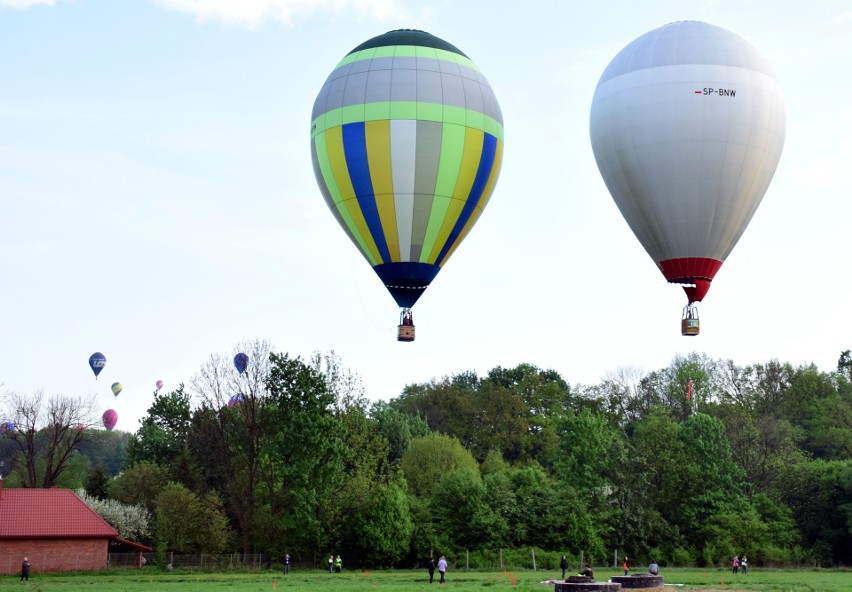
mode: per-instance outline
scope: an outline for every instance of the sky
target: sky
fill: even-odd
[[[832,371],[842,350],[852,348],[852,319],[844,303],[852,285],[848,264],[852,192],[852,8],[846,0],[670,0],[622,1],[190,0],[0,0],[0,392],[94,395],[119,413],[118,429],[134,432],[151,403],[157,379],[171,389],[191,380],[211,354],[233,355],[239,343],[261,339],[296,357],[333,351],[361,379],[367,399],[386,400],[399,395],[407,384],[526,363],[558,371],[571,385],[595,384],[622,368],[654,371],[693,351],[745,365],[775,360]],[[701,336],[680,336],[683,290],[666,282],[620,215],[597,170],[589,140],[589,111],[597,81],[610,60],[631,40],[665,23],[696,19],[731,30],[756,46],[776,70],[785,94],[788,133],[780,165],[757,213],[701,304]],[[398,307],[336,222],[317,187],[310,160],[310,119],[313,102],[327,76],[346,53],[367,39],[401,27],[425,30],[457,46],[480,67],[501,103],[506,147],[499,182],[479,222],[413,309],[418,338],[412,343],[397,343]],[[87,360],[94,351],[104,352],[108,364],[96,381]],[[117,399],[109,389],[116,380],[125,387]]]

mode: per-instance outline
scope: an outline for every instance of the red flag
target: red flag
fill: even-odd
[[[692,383],[692,379],[688,380],[687,389],[687,401],[690,401],[691,399]]]

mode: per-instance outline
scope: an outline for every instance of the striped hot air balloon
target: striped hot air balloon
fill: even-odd
[[[779,81],[766,59],[746,40],[721,28],[701,22],[687,21],[665,25],[637,38],[618,53],[602,74],[594,95],[590,117],[591,144],[598,167],[613,198],[629,226],[668,281],[685,285],[688,301],[682,320],[682,334],[695,335],[699,331],[696,304],[704,298],[714,277],[745,230],[765,194],[779,162],[785,138],[785,107]]]
[[[500,170],[503,148],[502,114],[493,91],[474,63],[458,48],[424,31],[398,30],[370,39],[349,52],[332,72],[317,96],[312,113],[311,147],[314,172],[321,191],[335,218],[365,257],[402,310],[400,340],[414,340],[410,310],[476,222],[492,194]],[[410,338],[403,338],[404,328],[410,326]]]

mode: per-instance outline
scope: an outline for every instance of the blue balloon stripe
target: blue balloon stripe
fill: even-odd
[[[361,211],[367,224],[370,233],[378,249],[383,263],[391,262],[391,258],[378,210],[370,173],[366,142],[365,122],[356,122],[342,125],[343,147],[349,176]]]
[[[449,250],[455,243],[458,237],[473,214],[484,192],[493,167],[496,155],[497,140],[495,136],[485,133],[483,139],[483,147],[477,172],[469,194],[461,213],[435,261],[439,265],[441,265]]]

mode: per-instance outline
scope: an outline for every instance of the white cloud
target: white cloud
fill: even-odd
[[[36,5],[47,5],[51,6],[54,5],[56,0],[0,0],[0,7],[8,7],[16,9],[26,9]]]
[[[852,21],[852,10],[848,10],[841,13],[831,20],[836,24]]]
[[[193,15],[200,20],[217,20],[227,24],[255,27],[266,21],[277,21],[292,27],[296,19],[308,17],[317,13],[329,13],[336,16],[353,14],[360,18],[369,18],[381,21],[400,18],[404,12],[397,0],[154,0],[158,3],[168,8]]]

